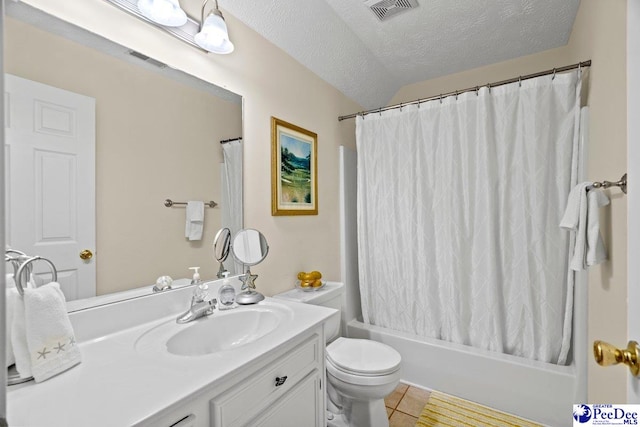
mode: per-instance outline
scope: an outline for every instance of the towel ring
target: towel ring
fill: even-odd
[[[21,262],[25,260],[26,255],[10,256],[7,252],[5,255],[5,262],[7,262],[11,263],[13,271],[13,276],[15,277],[20,266]],[[13,252],[16,253],[18,252]]]
[[[35,256],[28,259],[21,264],[19,268],[15,277],[16,288],[21,296],[25,295],[24,294],[24,287],[22,282],[22,278],[24,271],[32,262],[36,261],[41,260],[47,263],[51,269],[52,277],[52,282],[57,282],[57,271],[55,265],[49,260],[45,258],[39,256]]]
[[[6,249],[5,254],[5,255],[10,254],[16,254],[20,256],[25,256],[27,255],[23,252],[18,250],[12,249]]]
[[[5,262],[11,263],[12,268],[13,272],[14,284],[15,282],[15,278],[17,277],[17,273],[21,264],[25,261],[30,258],[28,255],[21,251],[11,249],[7,249],[5,253]],[[29,267],[22,273],[28,276],[31,274],[32,269],[33,268]],[[10,254],[16,254],[13,256]]]

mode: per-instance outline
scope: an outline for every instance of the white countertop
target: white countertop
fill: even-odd
[[[8,420],[10,426],[60,426],[69,427],[78,426],[107,427],[135,425],[179,402],[186,402],[195,393],[204,388],[211,387],[242,367],[321,323],[337,312],[327,308],[268,298],[258,304],[263,306],[282,305],[291,312],[292,318],[266,336],[237,348],[197,357],[171,355],[166,351],[150,352],[136,347],[136,342],[144,333],[161,324],[175,321],[176,313],[172,313],[156,320],[136,325],[101,336],[93,336],[83,341],[83,332],[77,340],[82,354],[82,363],[66,372],[39,384],[33,382],[7,388]],[[212,316],[225,315],[216,311]],[[103,318],[108,317],[110,313],[102,313]],[[246,309],[242,306],[232,311]]]

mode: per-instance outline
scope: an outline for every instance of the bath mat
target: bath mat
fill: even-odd
[[[465,400],[435,391],[433,391],[416,424],[416,427],[521,427],[542,427],[542,425],[511,415]]]

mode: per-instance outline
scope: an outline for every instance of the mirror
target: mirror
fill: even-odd
[[[190,277],[188,267],[200,266],[203,280],[215,279],[217,266],[211,255],[215,230],[226,227],[233,233],[242,226],[225,224],[225,218],[242,218],[241,170],[242,98],[238,95],[208,83],[50,16],[21,2],[8,2],[5,23],[5,72],[16,77],[15,81],[74,95],[94,106],[93,115],[89,114],[87,132],[95,137],[95,160],[77,161],[75,155],[56,149],[39,150],[41,169],[28,175],[16,152],[16,127],[19,123],[17,107],[20,96],[10,92],[5,97],[10,114],[7,121],[6,169],[7,242],[12,248],[49,259],[56,265],[60,284],[68,301],[109,294],[141,287],[141,292],[150,293],[159,276],[172,276],[176,287],[177,279]],[[40,104],[38,137],[45,135],[58,145],[81,138],[71,134],[84,123],[83,115],[70,108],[54,108],[63,104],[51,101]],[[217,207],[205,207],[202,240],[190,241],[185,238],[185,205],[179,204],[191,200],[216,201]],[[88,209],[79,214],[70,210],[79,196],[68,189],[80,187],[89,195]],[[47,265],[41,267],[33,273],[48,275]],[[225,194],[223,188],[239,188],[234,194]],[[34,242],[24,237],[36,228]],[[86,178],[76,178],[75,170],[82,170]],[[40,199],[28,195],[35,191],[45,195]],[[164,200],[170,198],[174,204],[165,208]],[[85,278],[80,271],[94,269]],[[15,198],[22,194],[26,202]]]
[[[230,252],[231,242],[231,233],[230,229],[225,227],[219,230],[214,239],[214,244],[213,246],[215,259],[219,262],[219,267],[217,275],[218,278],[223,278],[230,273],[224,268],[223,262],[228,258]]]
[[[250,266],[258,264],[264,260],[268,253],[269,248],[266,239],[262,233],[257,230],[251,229],[242,229],[234,237],[232,246],[234,258],[239,262],[245,265]]]
[[[258,264],[264,260],[268,253],[269,248],[266,239],[262,233],[254,229],[243,229],[238,232],[233,239],[232,246],[232,252],[235,259],[240,263],[247,266],[246,273],[239,278],[243,283],[242,288],[243,292],[239,293],[236,299],[237,303],[242,305],[253,304],[265,299],[263,295],[255,290],[256,287],[255,282],[258,276],[251,273],[250,266]]]

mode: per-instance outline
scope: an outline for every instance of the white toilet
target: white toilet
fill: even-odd
[[[399,383],[401,356],[397,351],[387,345],[372,340],[344,338],[340,336],[340,316],[335,316],[328,320],[325,329],[327,344],[326,350],[327,388],[327,426],[332,427],[389,427],[387,415],[383,399],[393,391]],[[322,289],[310,292],[294,289],[274,296],[274,297],[341,310],[344,284],[335,282],[328,282]]]

